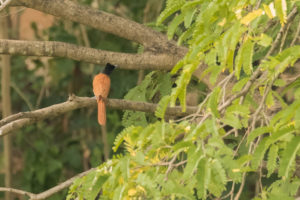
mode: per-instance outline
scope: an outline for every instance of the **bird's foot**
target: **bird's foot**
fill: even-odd
[[[107,98],[100,95],[98,96],[96,96],[97,101],[103,100],[106,104],[107,100]]]

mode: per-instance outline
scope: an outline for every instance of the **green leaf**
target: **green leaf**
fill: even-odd
[[[245,78],[244,78],[240,80],[233,86],[232,91],[233,92],[237,92],[241,91],[244,86],[249,80],[251,78],[247,77]]]
[[[113,148],[114,152],[116,152],[121,144],[123,143],[124,139],[125,136],[135,131],[137,131],[141,130],[142,127],[128,126],[130,127],[128,127],[124,129],[123,130],[121,133],[119,133],[115,139],[114,143],[114,147]]]
[[[178,62],[177,63],[173,68],[170,73],[172,74],[176,74],[180,68],[181,69],[184,65],[184,60],[181,60]]]
[[[300,107],[300,101],[296,101],[292,103],[292,104],[285,108],[281,110],[274,116],[273,117],[270,122],[270,126],[272,126],[276,128],[283,126],[287,124],[290,124],[291,121],[295,115],[295,113]]]
[[[197,172],[196,177],[198,183],[197,188],[197,195],[203,199],[206,199],[207,192],[206,191],[210,182],[211,176],[211,169],[207,160],[208,159],[202,159],[199,164]]]
[[[295,127],[299,132],[300,130],[300,108],[298,108],[298,110],[296,112],[294,122],[295,120]]]
[[[287,5],[285,0],[277,0],[273,1],[275,2],[275,7],[276,13],[280,20],[281,25],[283,26],[286,22],[287,14],[286,16]]]
[[[265,34],[261,34],[261,36],[259,38],[258,44],[264,47],[266,47],[270,46],[270,45],[272,42],[272,37],[269,36]]]
[[[183,177],[182,175],[183,180],[188,180],[193,174],[197,169],[200,161],[204,158],[203,152],[198,148],[197,150],[193,147],[194,148],[190,148],[188,152],[188,159],[186,167],[185,166]]]
[[[273,84],[273,85],[278,87],[282,87],[286,85],[286,81],[282,79],[276,79]]]
[[[192,35],[193,31],[194,33],[195,24],[193,24],[188,28],[190,29],[188,29],[179,36],[177,44],[180,45],[185,41],[189,39]]]
[[[168,17],[177,11],[181,9],[182,5],[183,6],[185,2],[185,0],[168,0],[167,3],[167,7],[165,9],[160,15],[157,20],[157,25],[159,25]]]
[[[233,113],[226,113],[223,119],[220,120],[225,124],[229,125],[237,129],[243,128],[242,127],[242,125],[238,116]]]
[[[253,155],[252,162],[252,167],[254,170],[257,169],[261,162],[264,156],[266,151],[268,148],[267,142],[268,138],[263,138],[257,147]]]
[[[219,160],[216,159],[212,161],[212,168],[215,172],[217,174],[218,180],[221,183],[225,186],[225,185],[227,181],[226,173],[222,165]]]
[[[266,133],[270,133],[272,130],[272,128],[271,127],[267,127],[263,126],[265,127],[259,127],[255,129],[251,132],[250,133],[247,139],[247,144],[251,143],[255,138],[261,135]]]
[[[198,5],[201,5],[201,2],[202,4],[204,0],[196,0],[192,1],[187,1],[182,8],[183,10],[189,8],[190,7],[194,7]]]
[[[126,187],[126,184],[125,184],[118,186],[114,191],[113,196],[113,200],[118,200],[123,199],[123,194]]]
[[[276,131],[275,133],[271,134],[271,135],[268,139],[267,144],[270,145],[280,140],[284,140],[282,139],[289,137],[291,133],[293,133],[295,130],[293,126],[291,126],[287,125],[277,130]]]
[[[165,113],[168,106],[170,102],[170,96],[164,96],[160,101],[158,104],[157,108],[155,112],[155,116],[159,118],[164,119]]]
[[[193,7],[190,7],[186,9],[182,9],[184,17],[184,22],[185,28],[188,28],[186,29],[190,28],[191,24],[195,14],[197,11],[198,10]]]
[[[271,91],[267,94],[266,103],[267,107],[269,108],[273,106],[275,104],[273,96],[273,92]]]
[[[122,173],[122,178],[123,178],[125,182],[129,182],[128,181],[130,177],[130,171],[129,173],[130,168],[129,166],[130,162],[130,158],[128,157],[123,157],[123,158],[119,160],[121,173]]]
[[[167,34],[169,40],[171,40],[172,39],[177,28],[183,21],[184,19],[184,15],[182,14],[178,15],[172,20],[173,21],[169,24]]]
[[[270,148],[268,154],[268,159],[267,163],[268,175],[266,176],[271,177],[269,176],[273,173],[277,166],[277,162],[278,150],[278,145],[273,144]]]
[[[209,99],[208,104],[209,108],[213,115],[215,115],[217,117],[221,116],[220,115],[218,109],[218,99],[221,91],[220,87],[215,87]]]
[[[253,69],[252,65],[253,61],[252,60],[253,56],[253,52],[254,44],[251,40],[252,39],[247,39],[243,45],[242,48],[243,48],[242,53],[243,69],[246,74],[249,75],[252,73]]]
[[[123,115],[122,121],[122,125],[125,127],[128,127],[133,125],[136,126],[143,126],[143,127],[147,126],[148,123],[147,122],[146,116],[144,112],[134,111],[125,111]]]
[[[296,136],[292,138],[291,143],[290,141],[283,153],[283,155],[280,160],[280,165],[278,173],[280,177],[287,178],[289,177],[289,173],[291,170],[292,165],[295,161],[295,159],[296,155],[300,148],[300,136]]]
[[[242,67],[243,61],[243,46],[239,48],[237,55],[235,59],[235,75],[237,78],[237,80],[239,80]]]
[[[188,88],[184,87],[183,88],[180,93],[179,92],[178,98],[182,107],[182,112],[186,112],[186,95],[187,89]]]

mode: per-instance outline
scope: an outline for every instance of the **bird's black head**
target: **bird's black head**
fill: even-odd
[[[109,63],[107,63],[103,71],[104,74],[110,75],[112,72],[112,71],[117,67]]]

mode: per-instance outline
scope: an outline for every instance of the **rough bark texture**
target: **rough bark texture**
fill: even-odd
[[[58,57],[62,57],[85,62],[104,65],[109,62],[114,64],[123,69],[151,69],[170,70],[178,61],[182,57],[177,57],[170,54],[160,54],[148,53],[138,54],[120,53],[101,50],[85,47],[70,44],[61,42],[41,41],[32,41],[10,40],[6,40],[0,39],[0,54],[20,55],[29,56],[37,56]]]

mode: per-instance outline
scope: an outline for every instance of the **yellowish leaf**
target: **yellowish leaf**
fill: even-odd
[[[220,26],[224,26],[226,22],[226,18],[222,18],[224,19],[217,24]]]
[[[268,17],[272,19],[273,18],[276,16],[275,8],[274,7],[274,3],[273,2],[269,4],[269,6],[265,4],[263,4],[264,10]]]
[[[240,169],[236,168],[237,169],[232,169],[232,172],[236,173],[242,171]]]
[[[249,13],[241,19],[241,23],[245,25],[249,25],[252,21],[263,14],[265,12],[261,9],[257,9],[259,10],[255,10]]]
[[[128,195],[131,196],[137,195],[135,194],[137,193],[136,189],[129,189],[128,191]]]
[[[276,13],[280,20],[281,26],[285,25],[283,24],[286,23],[287,15],[286,13],[287,9],[286,1],[284,0],[275,0],[275,7]]]

